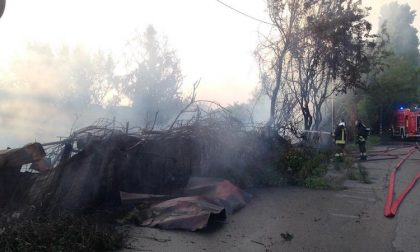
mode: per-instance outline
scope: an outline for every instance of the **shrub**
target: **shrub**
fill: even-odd
[[[319,177],[311,176],[312,177],[307,177],[304,181],[304,186],[308,188],[315,189],[326,189],[330,188],[330,186],[327,182],[323,177]]]
[[[68,216],[60,217],[33,216],[11,220],[2,220],[2,228],[0,228],[0,246],[3,251],[114,251],[123,247],[123,234],[117,231],[113,225],[95,221],[84,217],[72,217]]]
[[[303,185],[304,186],[311,184],[314,182],[320,182],[320,180],[315,178],[321,178],[327,171],[327,165],[329,161],[330,157],[330,153],[309,148],[295,148],[288,151],[281,159],[278,165],[280,172],[286,176],[291,184]]]

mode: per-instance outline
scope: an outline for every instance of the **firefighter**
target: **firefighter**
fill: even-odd
[[[335,130],[334,134],[334,138],[335,142],[337,148],[335,156],[338,161],[343,161],[344,151],[345,146],[347,137],[346,134],[346,130],[345,123],[343,119],[342,118],[340,122],[338,125]]]
[[[366,127],[362,122],[361,120],[356,120],[355,124],[357,136],[356,141],[357,145],[358,143],[360,154],[360,160],[367,160],[366,147],[366,142],[368,135],[368,131]]]

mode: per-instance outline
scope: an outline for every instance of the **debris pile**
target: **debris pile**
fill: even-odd
[[[256,172],[273,159],[278,152],[287,147],[287,142],[280,138],[276,139],[265,137],[262,131],[247,131],[241,124],[234,120],[207,118],[164,130],[131,128],[127,125],[118,124],[114,121],[102,120],[88,127],[75,131],[67,138],[56,142],[43,144],[35,143],[19,149],[13,149],[0,152],[0,183],[1,206],[10,209],[26,206],[34,206],[52,211],[61,211],[80,212],[91,209],[121,205],[122,195],[145,194],[184,197],[163,202],[150,209],[155,215],[160,210],[185,205],[195,214],[201,211],[197,216],[206,217],[202,223],[206,223],[210,215],[224,215],[224,211],[231,213],[244,206],[250,197],[226,180],[198,179],[189,179],[193,177],[226,177],[226,174],[242,173],[251,168]],[[150,216],[148,221],[150,226],[172,227],[167,221],[166,217],[157,221]],[[201,224],[193,223],[194,228],[186,228],[192,230],[203,228]],[[172,213],[182,219],[176,212],[178,207]]]

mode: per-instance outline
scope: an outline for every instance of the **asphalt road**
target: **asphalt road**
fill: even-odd
[[[253,251],[392,251],[420,251],[420,184],[415,187],[401,205],[395,217],[391,219],[384,217],[384,207],[389,174],[394,168],[399,160],[382,160],[363,163],[369,173],[371,183],[367,184],[356,181],[345,180],[344,185],[346,189],[333,191],[329,190],[311,190],[293,187],[252,190],[253,198],[249,205],[237,213],[229,217],[226,223],[209,231],[199,232],[169,231],[150,228],[129,227],[129,251]],[[416,151],[409,160],[404,163],[397,175],[395,191],[397,195],[407,186],[416,173],[420,171],[420,152]],[[404,154],[409,149],[400,149],[389,152],[393,154]],[[294,237],[287,242],[282,235],[288,233]],[[380,146],[374,150],[384,150],[387,146]]]

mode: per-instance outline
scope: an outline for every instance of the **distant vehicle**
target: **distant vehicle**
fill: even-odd
[[[394,113],[393,122],[391,128],[391,132],[393,137],[399,137],[402,139],[413,138],[420,137],[420,110],[416,110],[412,111],[409,109],[400,108],[399,110]]]

